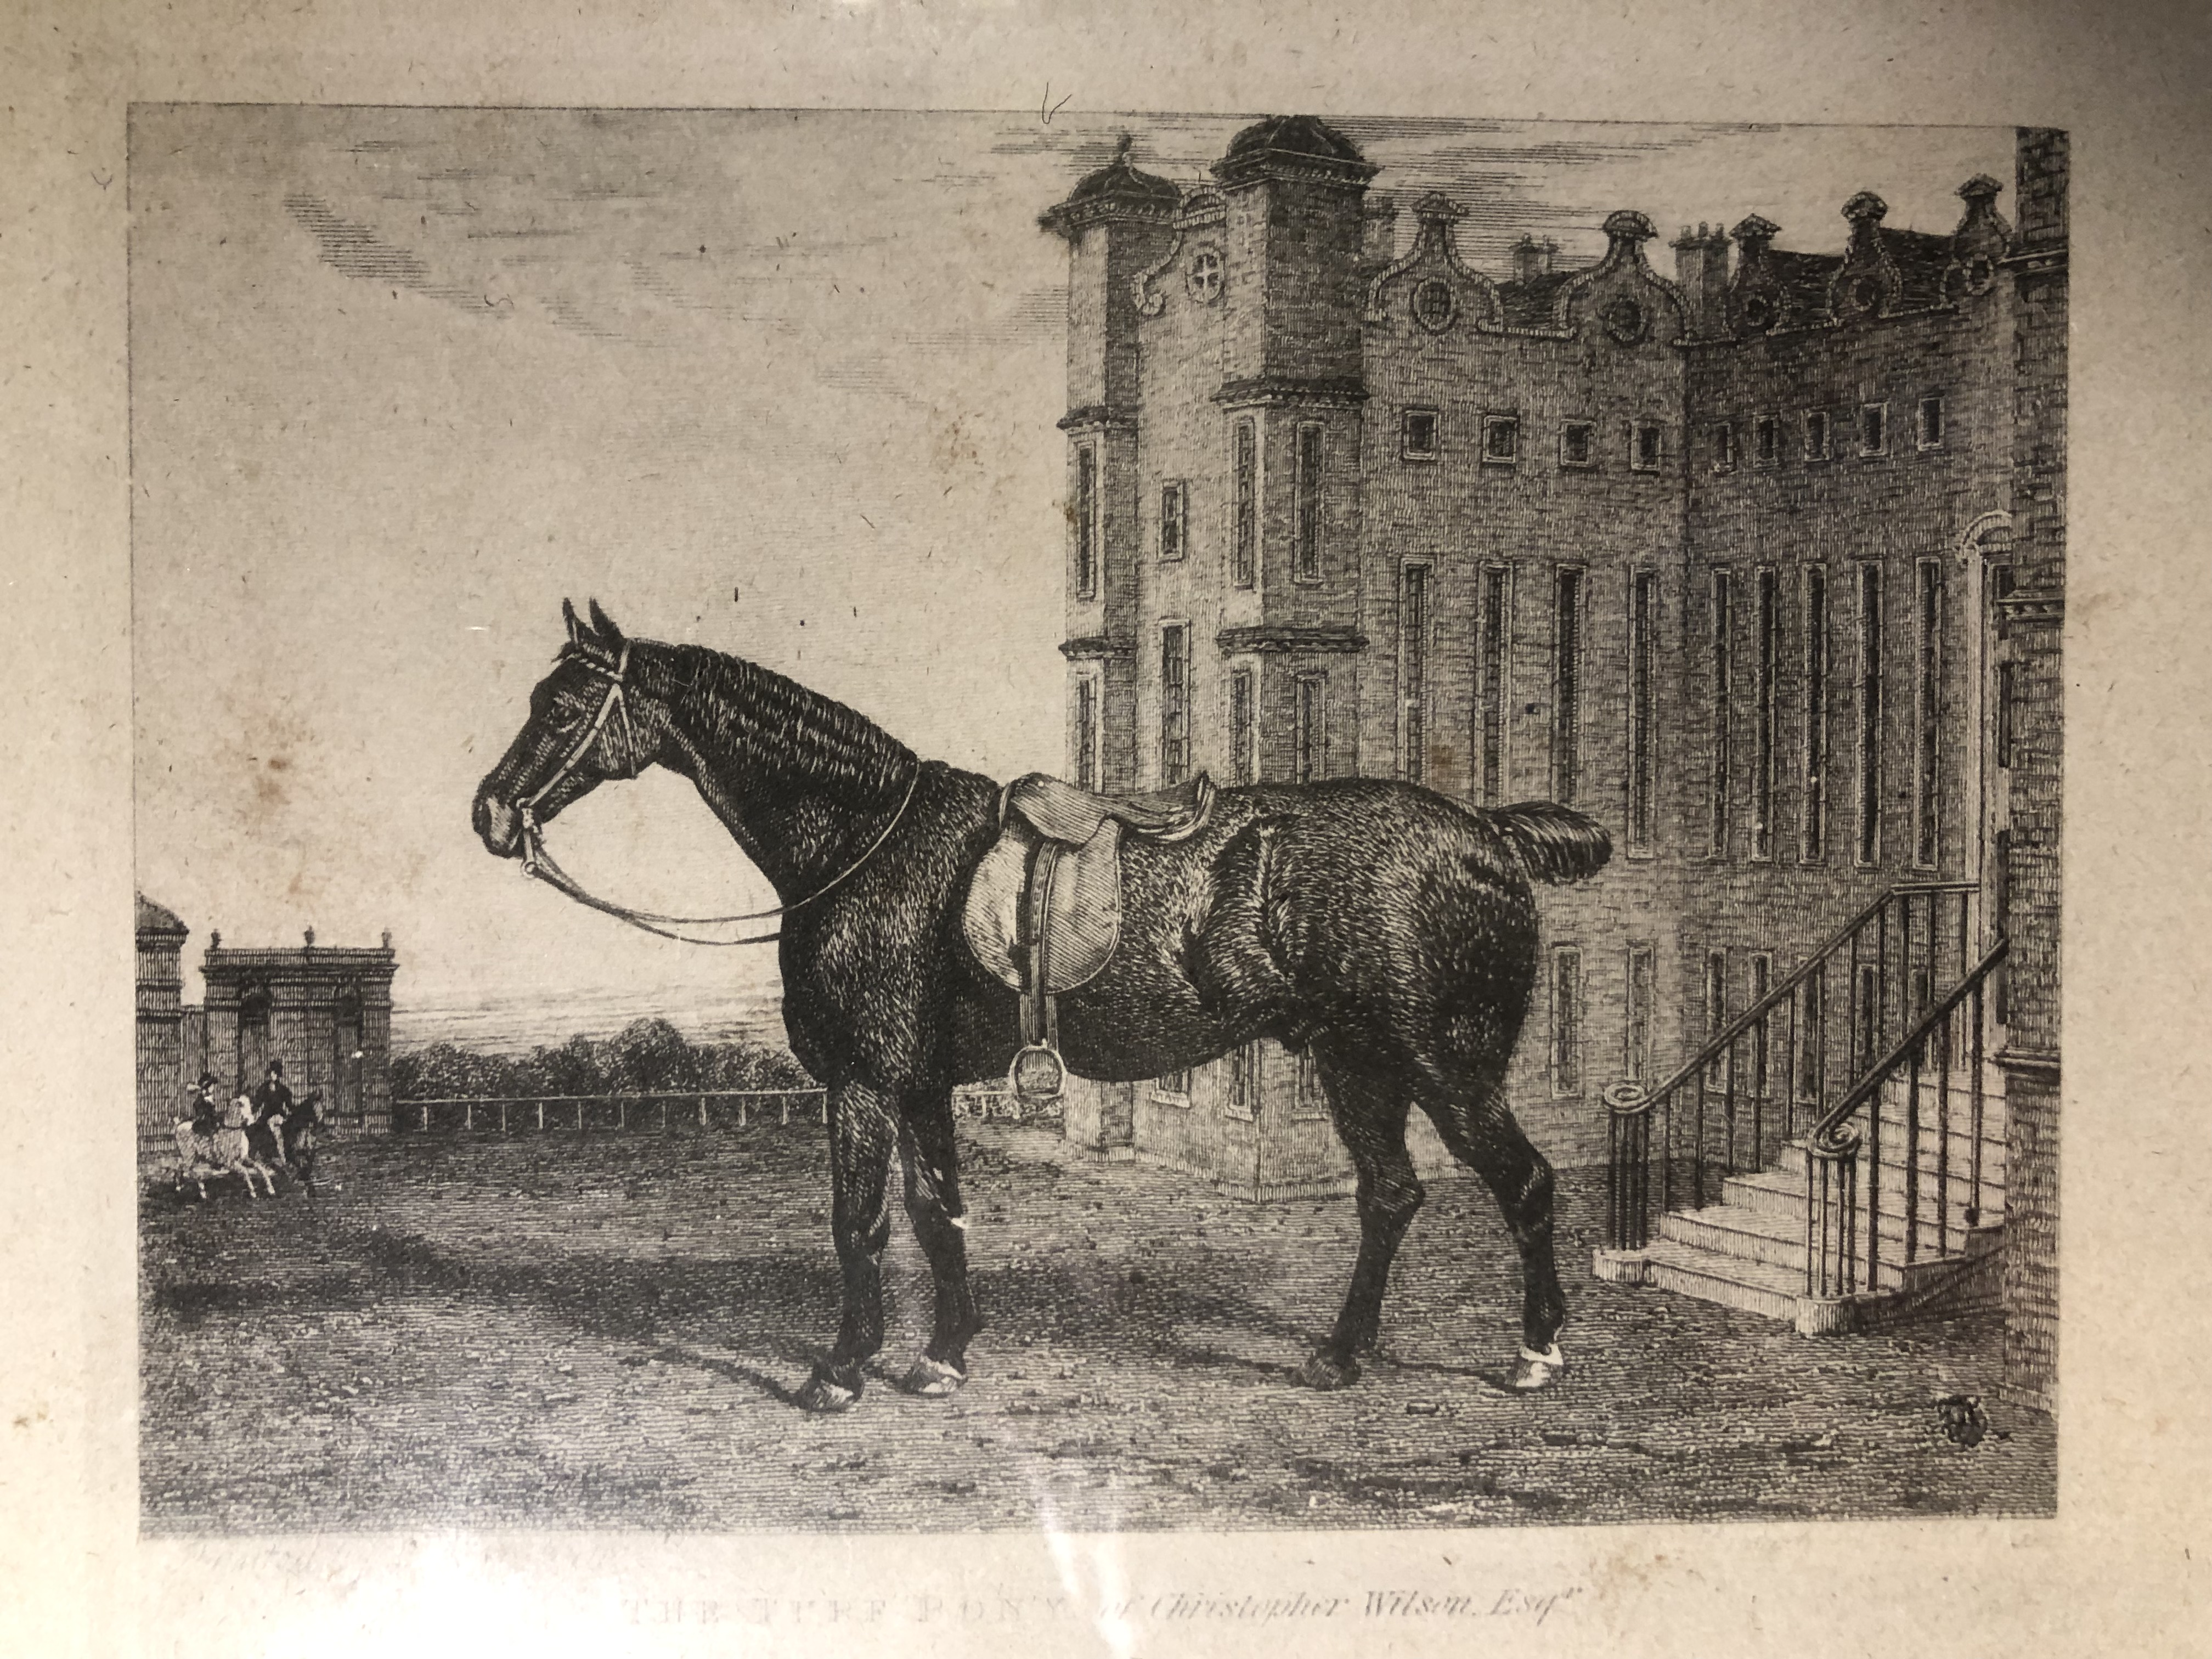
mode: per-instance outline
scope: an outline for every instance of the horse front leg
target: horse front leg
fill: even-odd
[[[880,1261],[889,1237],[887,1194],[890,1155],[898,1133],[895,1114],[884,1092],[865,1084],[851,1081],[831,1091],[830,1109],[833,1182],[832,1229],[842,1276],[842,1309],[837,1340],[826,1360],[818,1364],[794,1399],[805,1410],[841,1412],[856,1403],[865,1386],[862,1367],[881,1347],[884,1334]]]
[[[910,1103],[911,1109],[901,1122],[900,1142],[907,1212],[932,1270],[936,1302],[932,1340],[902,1382],[906,1392],[929,1397],[943,1397],[956,1392],[967,1378],[966,1346],[981,1326],[968,1280],[964,1213],[958,1185],[957,1158],[948,1085]]]

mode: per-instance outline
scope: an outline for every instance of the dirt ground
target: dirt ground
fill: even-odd
[[[335,1190],[249,1203],[233,1183],[207,1203],[151,1194],[142,1217],[142,1500],[149,1534],[472,1527],[742,1530],[1370,1527],[2051,1512],[2056,1433],[2049,1419],[1995,1401],[1999,1331],[1987,1315],[1879,1336],[1811,1340],[1753,1316],[1589,1278],[1600,1172],[1563,1175],[1559,1253],[1571,1299],[1566,1376],[1548,1394],[1520,1398],[1497,1386],[1517,1340],[1518,1267],[1488,1194],[1473,1181],[1437,1182],[1400,1259],[1386,1310],[1385,1353],[1356,1389],[1322,1395],[1288,1377],[1336,1310],[1357,1241],[1348,1199],[1240,1205],[1168,1170],[1091,1161],[1045,1130],[991,1123],[963,1128],[975,1286],[986,1321],[966,1389],[949,1401],[908,1398],[879,1380],[852,1414],[813,1418],[786,1403],[834,1328],[837,1296],[823,1130],[799,1123],[726,1133],[341,1142],[325,1158]],[[927,1273],[902,1226],[888,1270],[892,1334],[881,1363],[894,1376],[917,1349],[928,1310]],[[1936,1400],[1980,1396],[1990,1431],[1971,1446],[1948,1437]]]

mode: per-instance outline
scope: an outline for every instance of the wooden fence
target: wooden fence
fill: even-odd
[[[394,1129],[402,1133],[582,1132],[669,1132],[682,1128],[745,1128],[763,1122],[827,1121],[827,1091],[811,1087],[779,1090],[723,1090],[406,1098],[393,1102]],[[1056,1111],[1025,1112],[1005,1088],[963,1085],[953,1092],[955,1115],[987,1121],[1057,1116]]]
[[[796,1111],[801,1121],[827,1121],[827,1094],[820,1088],[776,1090],[721,1090],[595,1094],[409,1098],[394,1102],[394,1128],[404,1133],[511,1133],[550,1131],[668,1132],[678,1127],[746,1127],[757,1121],[788,1125]]]

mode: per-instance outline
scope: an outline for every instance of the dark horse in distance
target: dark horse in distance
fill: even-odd
[[[1351,779],[1222,789],[1204,829],[1183,842],[1126,841],[1121,942],[1102,975],[1060,999],[1057,1033],[1068,1069],[1095,1080],[1140,1080],[1200,1064],[1261,1036],[1313,1054],[1337,1132],[1355,1163],[1361,1242],[1344,1308],[1298,1376],[1320,1389],[1347,1385],[1376,1340],[1389,1264],[1424,1196],[1404,1140],[1409,1107],[1419,1104],[1452,1153],[1488,1183],[1521,1253],[1524,1285],[1522,1346],[1510,1382],[1540,1388],[1565,1364],[1554,1341],[1565,1310],[1554,1266],[1552,1171],[1507,1110],[1502,1081],[1532,993],[1538,928],[1529,878],[1557,883],[1593,875],[1610,855],[1603,829],[1547,802],[1480,811],[1402,782]],[[661,765],[687,778],[781,898],[782,1004],[793,1052],[828,1091],[834,1174],[832,1224],[844,1291],[837,1340],[797,1396],[811,1410],[850,1407],[884,1336],[879,1259],[889,1238],[889,1159],[900,1153],[906,1206],[935,1281],[934,1333],[903,1382],[915,1393],[949,1394],[966,1378],[967,1346],[981,1325],[968,1278],[951,1093],[956,1084],[1003,1076],[1021,1043],[1018,999],[967,950],[959,918],[969,879],[999,832],[1000,787],[988,778],[920,757],[862,715],[757,665],[697,647],[627,640],[594,602],[587,625],[564,605],[570,637],[532,696],[529,719],[474,798],[473,826],[489,852],[506,859],[533,854],[541,826],[600,783]]]

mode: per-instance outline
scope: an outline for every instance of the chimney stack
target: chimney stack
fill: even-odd
[[[1511,248],[1514,267],[1514,281],[1527,282],[1551,274],[1559,249],[1557,242],[1548,239],[1540,243],[1525,233]]]
[[[1689,314],[1689,332],[1694,337],[1708,337],[1726,332],[1724,303],[1729,281],[1729,242],[1720,226],[1700,222],[1693,231],[1686,225],[1672,246],[1676,254],[1676,278],[1685,295]]]

